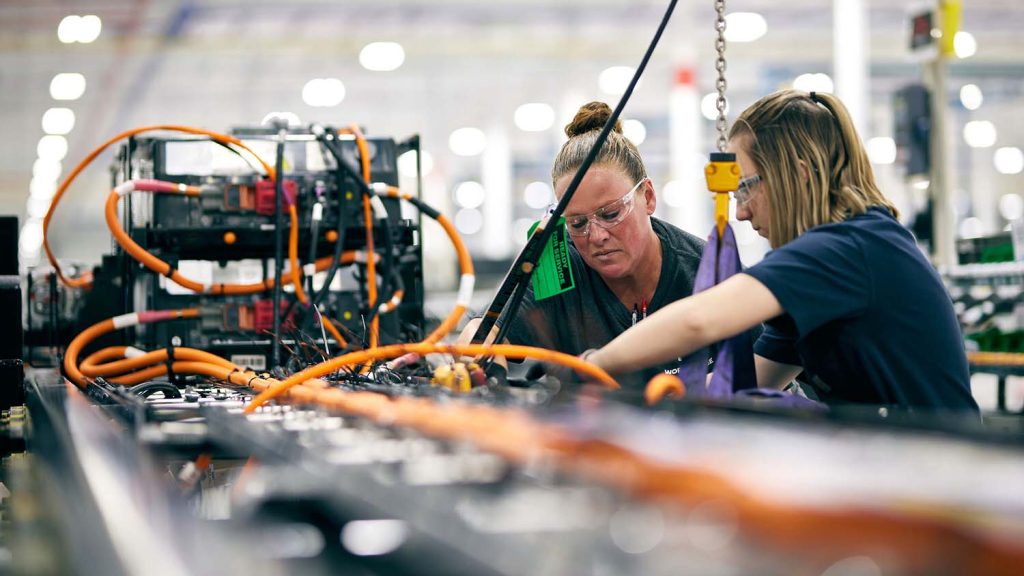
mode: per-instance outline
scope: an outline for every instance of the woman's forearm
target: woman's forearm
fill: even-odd
[[[752,277],[742,273],[731,277],[722,283],[700,293],[668,305],[617,337],[604,347],[587,355],[585,359],[614,374],[634,371],[669,361],[736,334],[784,312],[775,296],[762,284]]]

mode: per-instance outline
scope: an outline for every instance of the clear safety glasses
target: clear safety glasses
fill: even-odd
[[[738,205],[744,205],[751,200],[753,192],[753,187],[761,182],[761,178],[757,173],[739,181],[736,191],[733,193]]]
[[[583,237],[588,235],[591,222],[604,229],[610,229],[623,221],[632,211],[635,201],[635,193],[648,178],[645,177],[639,181],[622,197],[588,214],[567,216],[565,218],[567,232],[570,236]]]

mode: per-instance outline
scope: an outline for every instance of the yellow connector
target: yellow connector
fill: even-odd
[[[435,385],[444,387],[456,393],[465,393],[470,391],[472,387],[471,376],[468,368],[465,363],[458,362],[450,365],[446,364],[439,366],[435,371],[431,383]]]
[[[705,173],[708,189],[716,194],[715,211],[715,220],[719,238],[721,238],[728,220],[728,212],[729,200],[728,193],[736,190],[739,184],[740,170],[733,153],[711,153],[709,162],[705,167]]]
[[[719,193],[726,193],[735,191],[738,186],[740,174],[740,170],[738,164],[735,160],[735,154],[729,153],[711,153],[709,162],[705,167],[705,172],[706,180],[709,191]]]

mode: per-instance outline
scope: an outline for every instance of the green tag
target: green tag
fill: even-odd
[[[532,285],[534,293],[534,299],[538,301],[566,292],[575,288],[565,230],[564,218],[559,218],[551,234],[532,275]],[[539,222],[535,222],[528,231],[528,238],[532,235]]]

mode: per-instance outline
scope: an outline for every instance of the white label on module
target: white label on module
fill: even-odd
[[[236,354],[230,356],[229,361],[244,368],[249,368],[255,371],[262,371],[266,369],[266,359],[265,355],[251,354]]]

